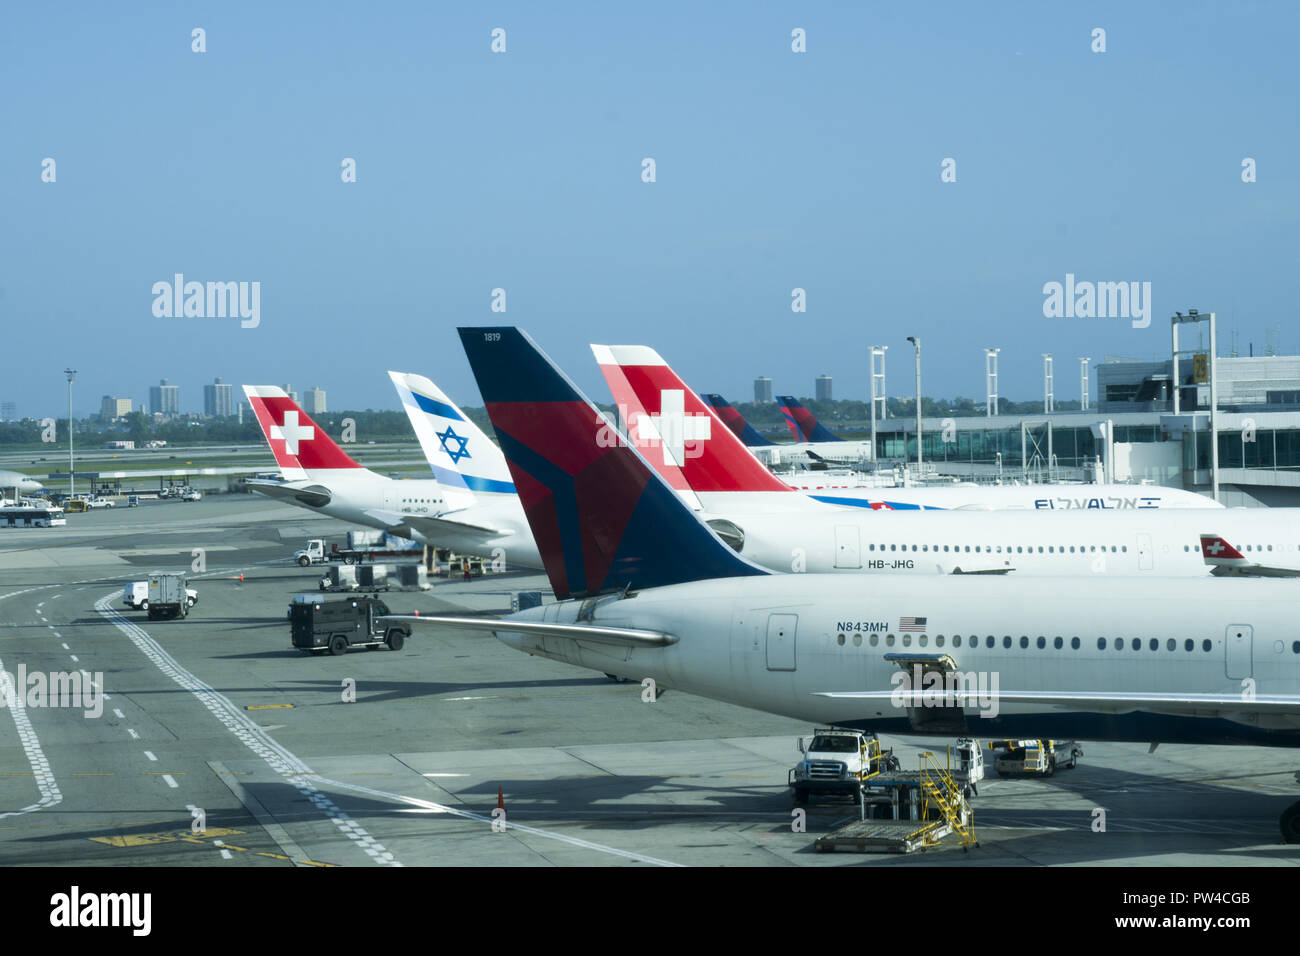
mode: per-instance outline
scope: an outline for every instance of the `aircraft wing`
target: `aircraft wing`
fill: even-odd
[[[621,646],[646,648],[667,646],[677,642],[678,638],[674,635],[659,631],[594,625],[566,624],[475,617],[441,616],[415,616],[391,615],[383,619],[423,624],[431,624],[461,629],[492,632],[517,633],[540,637],[561,638]]]
[[[1271,565],[1258,562],[1246,557],[1221,536],[1213,534],[1202,534],[1200,538],[1201,550],[1205,564],[1211,566],[1213,575],[1223,576],[1300,577],[1300,568]]]
[[[973,689],[953,692],[956,703],[973,706],[995,700],[1001,704],[1042,706],[1061,710],[1100,713],[1123,713],[1145,711],[1184,716],[1207,717],[1249,714],[1300,717],[1300,697],[1265,695],[1250,698],[1237,694],[1114,694],[1102,692],[989,691],[980,695]],[[931,707],[945,699],[944,689],[937,687],[931,690],[855,691],[817,692],[815,696],[893,704],[898,707]]]
[[[456,533],[474,533],[494,537],[509,533],[507,529],[501,529],[477,523],[464,521],[447,516],[420,516],[378,509],[373,509],[366,512],[367,516],[392,528],[410,528],[427,537],[434,537],[439,534]]]

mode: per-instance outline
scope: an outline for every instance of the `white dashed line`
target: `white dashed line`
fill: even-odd
[[[62,796],[47,759],[40,746],[39,740],[26,713],[25,702],[22,695],[16,693],[13,678],[0,659],[0,694],[14,722],[18,738],[31,767],[40,798],[37,802],[15,811],[0,813],[0,819],[36,811],[57,805],[62,801]],[[39,588],[30,588],[0,596],[0,600],[37,590]]]
[[[170,774],[163,774],[162,779],[166,782],[169,787],[174,789],[179,787],[178,783],[175,780]]]
[[[69,646],[66,642],[61,645],[64,650],[70,650]]]
[[[79,662],[79,659],[77,655],[70,655],[72,661],[75,662]]]
[[[146,657],[165,675],[190,692],[238,739],[277,773],[298,789],[346,835],[355,842],[370,835],[312,783],[313,773],[302,760],[279,744],[224,696],[183,667],[141,628],[115,610],[111,603],[120,592],[111,592],[95,603],[96,610],[127,636]],[[401,866],[392,853],[376,841],[365,850],[378,863],[391,866]]]
[[[124,714],[120,709],[114,708],[113,712],[116,717],[120,719],[124,719]]]
[[[147,750],[143,752],[147,758],[152,762],[156,762],[158,758],[150,751]]]
[[[127,733],[134,739],[139,739],[139,735],[133,728],[128,728]]]

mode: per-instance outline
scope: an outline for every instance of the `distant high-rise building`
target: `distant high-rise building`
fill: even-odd
[[[832,401],[832,377],[828,375],[819,375],[815,381],[815,395],[817,401]]]
[[[284,383],[281,387],[284,392],[295,402],[299,402],[298,393],[294,391],[288,383]]]
[[[103,421],[108,421],[131,414],[133,410],[133,401],[129,398],[120,398],[106,395],[102,397],[100,414]]]
[[[173,416],[180,414],[179,387],[168,384],[168,380],[163,378],[158,386],[151,386],[149,392],[150,412],[155,415]]]
[[[212,384],[204,385],[204,411],[205,415],[220,417],[226,417],[234,414],[234,405],[233,386],[222,382],[221,377],[217,377]]]
[[[769,403],[773,401],[773,387],[771,377],[761,376],[755,379],[754,384],[754,401],[757,403]]]
[[[318,387],[314,387],[306,391],[304,406],[308,414],[313,415],[320,415],[326,413],[326,391]]]

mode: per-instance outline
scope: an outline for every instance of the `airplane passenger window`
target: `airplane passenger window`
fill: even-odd
[[[1054,639],[1054,648],[1058,650],[1062,649],[1063,645],[1063,639],[1059,636]]]
[[[844,646],[845,642],[845,635],[841,632],[837,637],[837,642],[839,646]]]
[[[918,551],[917,550],[917,546],[912,544],[911,549],[914,552]]]
[[[924,552],[928,552],[928,545],[923,545],[922,547],[922,551]]]
[[[879,635],[874,633],[870,635],[869,642],[872,647],[877,646],[879,641]]]
[[[1038,553],[1042,554],[1043,552],[1044,554],[1044,550],[1043,546],[1039,546],[1038,549]]]
[[[1191,639],[1186,639],[1184,647],[1185,647],[1185,651],[1189,652],[1193,651],[1194,647],[1194,641]]]
[[[1159,643],[1158,639],[1153,638],[1149,640],[1149,649],[1152,651],[1157,651],[1159,648]]]
[[[1020,645],[1021,649],[1026,649],[1028,646],[1028,637],[1022,635],[1020,639]]]
[[[853,643],[855,647],[860,647],[862,642],[862,637],[860,633],[855,633],[853,636]]]
[[[893,551],[897,550],[897,546],[895,545],[890,545],[890,550]]]
[[[911,638],[910,634],[902,636],[902,645],[905,647],[909,647],[911,644]]]
[[[892,647],[895,642],[895,637],[891,634],[886,635],[886,645]]]
[[[1016,548],[1017,553],[1023,553],[1023,547],[1021,546],[1017,546],[1017,550]]]
[[[1167,650],[1172,652],[1176,650],[1177,641],[1171,638],[1167,640]]]
[[[975,551],[976,553],[980,553],[980,546],[975,546]]]
[[[918,639],[919,645],[923,647],[927,646],[928,640],[927,635],[921,635]]]
[[[1038,636],[1036,643],[1038,649],[1045,649],[1046,645],[1046,639],[1042,636]]]
[[[945,553],[949,552],[949,546],[945,545],[944,547],[944,551]]]
[[[1124,638],[1115,638],[1115,650],[1124,650]]]
[[[1071,645],[1072,649],[1077,650],[1080,648],[1080,639],[1077,637],[1073,637],[1071,640]]]
[[[1048,546],[1048,553],[1050,554],[1054,553],[1054,549],[1055,550],[1053,546]]]
[[[944,640],[945,640],[943,635],[936,636],[936,647],[944,647]]]
[[[1124,553],[1128,552],[1127,551],[1127,547],[1125,546],[1121,546],[1121,551]]]
[[[954,635],[953,640],[953,647],[960,647],[962,639],[960,635]]]
[[[1105,650],[1107,645],[1107,640],[1103,637],[1097,639],[1097,648],[1100,650]]]
[[[1208,638],[1203,641],[1202,647],[1204,652],[1209,652],[1212,648],[1212,643]]]
[[[1010,648],[1012,644],[1012,638],[1009,636],[1004,636],[1003,641],[1003,648]]]
[[[1293,642],[1292,647],[1293,653],[1300,654],[1300,640],[1298,640]]]
[[[965,547],[965,552],[969,554],[971,550],[971,546],[967,545]]]
[[[995,639],[993,635],[988,635],[986,639],[986,647],[992,649],[995,645]]]
[[[1132,640],[1132,649],[1136,651],[1140,651],[1142,646],[1141,639],[1136,638]]]

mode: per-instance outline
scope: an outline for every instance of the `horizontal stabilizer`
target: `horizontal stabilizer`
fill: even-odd
[[[562,638],[595,643],[638,648],[662,647],[677,643],[678,638],[674,635],[659,631],[591,625],[564,624],[472,617],[444,616],[409,616],[393,615],[383,620],[397,620],[409,623],[433,624],[460,629],[498,633],[516,633],[545,638]]]

